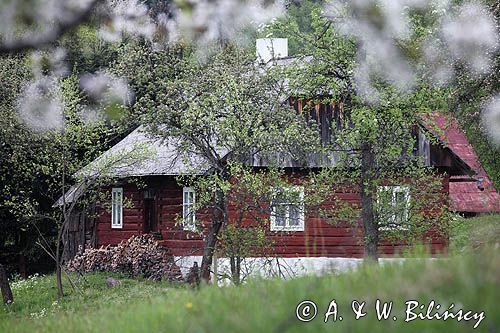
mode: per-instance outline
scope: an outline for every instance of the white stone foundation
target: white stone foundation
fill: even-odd
[[[290,278],[307,275],[314,275],[318,276],[328,274],[336,274],[345,272],[354,269],[363,262],[364,259],[354,258],[309,257],[299,257],[297,258],[245,258],[241,264],[241,278],[244,280],[250,277],[277,278]],[[228,258],[219,258],[216,265],[212,266],[212,270],[216,270],[219,282],[219,284],[227,284],[230,280],[230,262]],[[202,256],[175,256],[176,263],[180,268],[184,277],[196,261],[201,267]],[[380,263],[394,263],[401,262],[408,259],[400,258],[379,258]]]

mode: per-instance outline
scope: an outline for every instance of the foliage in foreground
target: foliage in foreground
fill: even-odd
[[[26,279],[15,280],[11,285],[15,299],[13,305],[0,308],[0,332],[8,332],[12,329],[5,329],[4,324],[13,323],[23,318],[34,318],[51,317],[56,314],[65,313],[69,315],[80,312],[95,311],[105,308],[131,302],[131,300],[146,299],[156,296],[164,295],[170,285],[162,282],[155,282],[145,279],[131,279],[117,273],[91,273],[77,280],[78,292],[73,291],[65,278],[65,288],[69,292],[64,298],[57,300],[57,292],[54,274],[43,276],[36,274]],[[121,282],[121,288],[107,289],[105,280],[109,277],[119,278]]]
[[[469,332],[476,321],[458,321],[416,320],[405,323],[405,301],[415,300],[427,305],[433,299],[445,309],[453,302],[456,307],[479,312],[485,311],[485,318],[475,331],[481,332],[496,331],[500,326],[500,312],[496,303],[500,296],[500,252],[494,248],[485,248],[476,253],[448,259],[428,260],[415,259],[401,264],[384,265],[380,267],[364,266],[355,272],[321,277],[306,277],[289,281],[275,280],[254,280],[242,286],[220,288],[212,286],[204,287],[199,290],[171,288],[162,283],[124,279],[121,286],[107,290],[104,281],[108,275],[100,274],[86,275],[86,282],[81,285],[82,294],[74,293],[58,302],[54,302],[56,291],[51,276],[13,283],[16,302],[9,307],[0,308],[0,332],[47,332],[60,331],[83,332],[164,332],[172,331],[197,332],[315,332],[319,331],[422,332]],[[300,323],[295,316],[295,307],[304,299],[313,300],[318,305],[318,316],[310,323]],[[389,320],[378,321],[375,314],[375,299],[394,302],[393,312]],[[336,300],[342,321],[333,322],[332,316],[327,324],[323,322],[329,303],[332,299]],[[365,311],[369,314],[356,321],[350,305],[353,300],[366,301]],[[398,316],[395,322],[392,315]]]

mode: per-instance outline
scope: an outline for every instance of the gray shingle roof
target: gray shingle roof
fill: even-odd
[[[140,126],[122,140],[84,168],[78,172],[82,176],[98,176],[104,174],[102,170],[106,168],[106,176],[119,177],[167,175],[196,174],[205,174],[210,168],[209,164],[198,155],[192,154],[188,156],[177,151],[178,143],[173,139],[162,139],[149,137],[144,127]],[[306,162],[295,161],[288,157],[287,153],[277,160],[282,167],[312,167],[331,166],[336,164],[336,159],[334,155],[320,158],[317,154],[310,155]],[[257,167],[265,167],[271,164],[259,155],[248,158],[247,165]],[[139,149],[145,152],[138,153]],[[220,155],[226,156],[227,152]]]
[[[193,155],[187,157],[177,151],[177,145],[174,139],[164,140],[149,137],[145,131],[144,126],[140,126],[92,162],[77,172],[75,176],[83,178],[90,178],[107,176],[119,178],[132,177],[139,177],[161,175],[202,174],[206,173],[209,169],[209,165],[203,161],[200,157]],[[85,191],[83,182],[70,188],[66,193],[65,197],[67,203],[71,203],[74,199]],[[61,206],[64,198],[60,197],[53,206]]]
[[[88,175],[92,175],[99,174],[102,165],[109,165],[109,174],[113,176],[144,176],[161,175],[200,174],[205,173],[209,168],[208,164],[203,161],[200,157],[192,155],[188,157],[178,152],[176,142],[172,139],[161,140],[149,137],[145,131],[144,127],[140,126],[122,140],[80,171]]]

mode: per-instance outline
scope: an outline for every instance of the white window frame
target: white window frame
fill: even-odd
[[[183,230],[188,231],[196,231],[196,216],[194,207],[196,202],[196,196],[194,188],[190,187],[183,187],[183,207],[182,205],[183,218],[182,222],[183,226]],[[186,201],[186,194],[188,194],[188,199],[191,192],[192,194],[192,202]]]
[[[271,200],[270,206],[271,210],[270,217],[270,227],[271,231],[304,231],[305,227],[304,204],[304,186],[287,186],[286,190],[297,192],[299,193],[299,198],[301,202],[299,205],[299,225],[290,225],[290,208],[294,203],[283,202],[278,204],[286,206],[285,225],[281,226],[276,224],[276,217],[277,213],[276,210],[277,206]],[[274,188],[274,190],[279,191],[283,191],[284,188]]]
[[[119,229],[123,228],[123,188],[112,188],[111,209],[111,229]]]
[[[405,186],[398,185],[396,186],[379,186],[377,192],[382,191],[391,193],[390,203],[393,210],[397,204],[396,193],[404,193],[405,195],[404,220],[407,221],[409,217],[410,205],[411,196],[410,195],[410,186]],[[408,227],[401,225],[401,222],[396,221],[397,217],[396,214],[392,214],[392,215],[388,217],[387,223],[390,225],[384,226],[386,225],[379,226],[379,230],[383,231],[400,230],[408,230]],[[380,209],[380,204],[379,197],[377,197],[377,204]]]

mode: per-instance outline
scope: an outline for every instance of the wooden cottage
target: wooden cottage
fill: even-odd
[[[210,221],[211,215],[201,211],[193,215],[193,206],[197,199],[197,194],[193,188],[180,186],[176,180],[178,176],[194,170],[185,164],[185,160],[178,158],[174,144],[152,140],[143,132],[143,128],[139,127],[103,155],[99,160],[133,151],[138,144],[145,145],[153,148],[156,156],[138,165],[130,166],[119,170],[117,175],[123,173],[124,177],[110,188],[110,202],[97,207],[97,216],[90,227],[84,223],[87,233],[92,233],[91,237],[79,237],[76,243],[85,246],[85,239],[92,239],[94,246],[114,245],[135,235],[153,233],[157,238],[179,261],[181,267],[185,272],[195,261],[200,262],[204,244],[203,234],[194,228],[194,221],[203,226]],[[309,272],[334,267],[344,269],[357,263],[364,254],[362,225],[355,226],[348,224],[331,225],[312,212],[296,213],[292,205],[285,206],[285,218],[279,220],[270,216],[267,237],[273,241],[268,254],[286,263],[290,271],[298,272],[305,271]],[[449,148],[441,145],[432,145],[422,134],[419,139],[420,153],[425,154],[429,164],[441,171],[444,175],[441,190],[445,195],[449,195],[451,186],[450,179],[457,177],[467,177],[471,179],[471,170],[466,163]],[[379,252],[381,256],[397,256],[405,248],[404,241],[379,244]],[[435,254],[445,251],[448,239],[444,236],[428,237],[431,251]],[[360,204],[360,194],[349,189],[335,195],[344,201]],[[292,177],[299,180],[305,175],[303,169],[285,168]],[[229,202],[230,219],[237,211],[238,202]],[[142,187],[128,181],[131,177],[141,178]],[[403,185],[395,189],[404,193],[405,200],[411,200]],[[206,170],[200,161],[196,173],[203,174]],[[291,183],[291,187],[303,194],[305,190]],[[73,230],[79,230],[82,225],[77,223]],[[323,205],[331,205],[334,203],[326,201]],[[332,112],[324,107],[324,112]],[[188,163],[197,165],[197,161]]]
[[[211,216],[202,211],[193,213],[198,193],[192,188],[179,185],[175,177],[188,173],[202,175],[208,171],[203,162],[194,157],[187,161],[177,155],[175,142],[155,140],[148,137],[140,126],[93,163],[100,163],[108,158],[133,152],[139,145],[151,148],[155,156],[137,165],[122,165],[112,172],[120,180],[108,189],[110,196],[109,203],[97,207],[97,217],[90,222],[86,219],[77,220],[69,228],[77,233],[84,229],[88,236],[77,236],[72,243],[75,250],[79,245],[86,246],[90,239],[93,246],[114,245],[135,235],[153,233],[164,246],[170,250],[184,271],[196,261],[200,263],[204,244],[203,238],[204,226],[209,223]],[[361,225],[331,225],[315,213],[285,202],[276,207],[270,202],[270,211],[282,210],[279,218],[270,214],[266,237],[273,241],[268,255],[277,259],[267,263],[274,267],[268,269],[295,273],[320,271],[324,269],[344,269],[358,263],[364,255],[363,232]],[[488,202],[497,200],[498,196],[482,169],[477,169],[477,159],[469,158],[456,141],[464,142],[464,137],[457,138],[457,133],[448,132],[451,140],[457,144],[434,145],[426,137],[423,131],[417,132],[418,146],[416,153],[422,155],[428,165],[434,167],[444,175],[440,192],[451,197],[455,210],[470,211],[461,207],[462,202],[457,190],[458,179],[470,180],[469,189],[477,185],[473,169],[477,170],[488,188]],[[310,114],[306,115],[319,123],[323,138],[329,138],[332,122],[342,115],[335,104],[306,108]],[[402,242],[380,243],[379,252],[382,256],[397,256],[405,246]],[[443,252],[447,244],[447,237],[429,235],[428,240],[432,254]],[[356,190],[348,189],[334,194],[344,202],[360,204],[360,195]],[[405,185],[391,187],[395,200],[411,200]],[[298,180],[306,175],[304,168],[284,165],[285,169],[292,179]],[[299,112],[303,111],[304,101],[290,97],[290,103]],[[229,202],[230,219],[236,214],[238,202]],[[290,188],[300,196],[304,196],[304,188],[290,183]],[[249,161],[250,167],[263,168],[262,161]],[[131,177],[140,178],[143,187],[130,182]],[[223,257],[217,260],[219,269],[228,264]],[[326,206],[334,204],[327,201],[322,204]],[[201,226],[201,230],[196,230],[195,223]],[[492,208],[489,203],[484,210]]]

